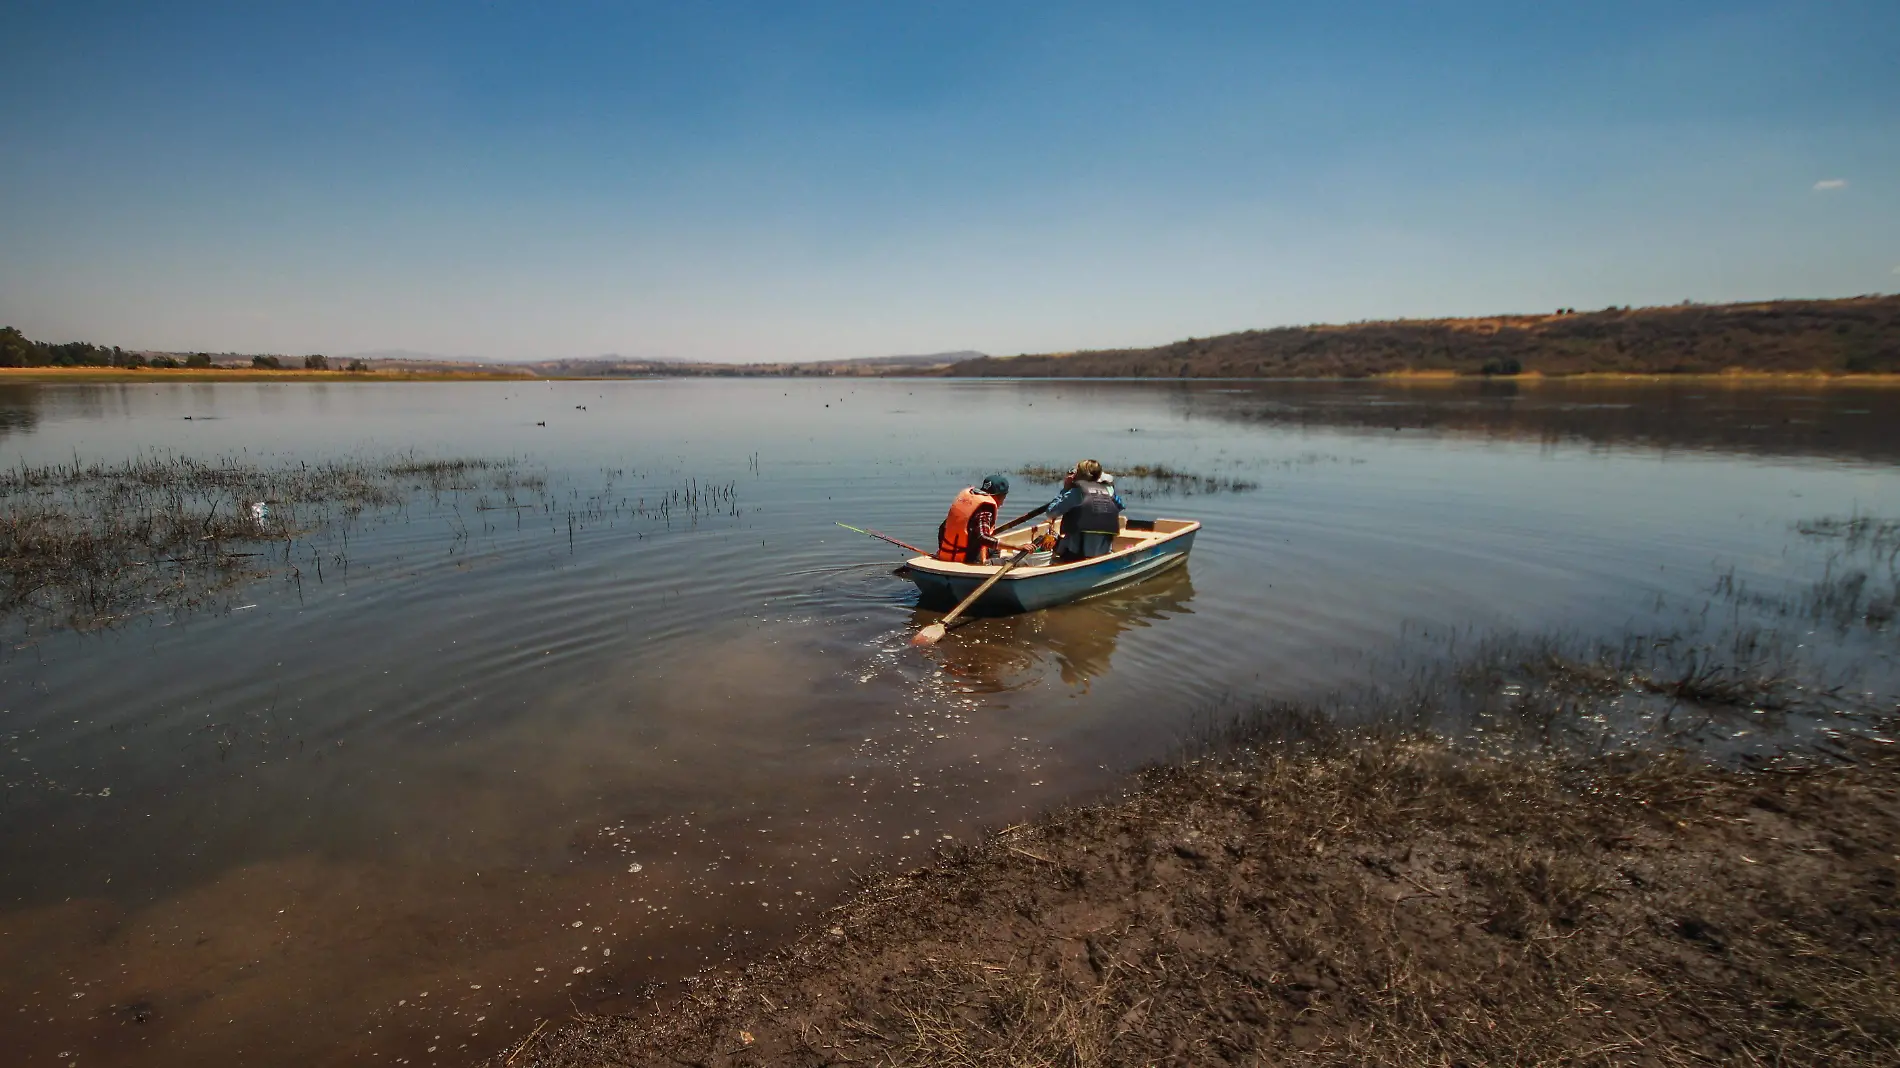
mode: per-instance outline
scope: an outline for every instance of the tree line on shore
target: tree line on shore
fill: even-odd
[[[0,327],[0,367],[18,368],[35,367],[91,367],[133,369],[146,368],[210,368],[214,366],[214,356],[207,352],[150,354],[117,346],[108,347],[81,341],[61,343],[33,341],[15,327]],[[285,369],[286,358],[273,355],[258,355],[250,357],[250,367],[262,370]],[[325,355],[314,354],[301,357],[302,369],[320,371],[334,369]],[[350,372],[365,372],[370,369],[365,361],[357,359],[338,369]]]

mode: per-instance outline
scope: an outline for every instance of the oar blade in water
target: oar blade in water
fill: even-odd
[[[968,596],[947,613],[940,622],[925,627],[911,642],[914,647],[934,644],[944,636],[948,626],[956,622],[995,585],[1033,551],[1033,545],[1024,547],[1004,563]]]

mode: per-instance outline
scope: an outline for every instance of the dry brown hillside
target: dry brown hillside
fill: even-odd
[[[1181,341],[1161,347],[973,359],[956,364],[946,373],[962,376],[1175,377],[1357,377],[1406,372],[1449,372],[1462,374],[1713,373],[1735,370],[1761,372],[1900,373],[1900,295],[1719,305],[1697,305],[1464,319],[1410,320],[1277,328]]]

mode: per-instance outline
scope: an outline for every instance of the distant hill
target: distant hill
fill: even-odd
[[[943,367],[970,360],[987,358],[985,353],[973,350],[960,350],[933,354],[873,357],[827,362],[842,365],[888,368],[895,367]]]
[[[665,357],[635,358],[613,354],[522,363],[476,357],[454,357],[403,349],[386,349],[327,356],[327,369],[342,370],[348,368],[410,376],[434,375],[492,377],[670,377],[861,376],[939,373],[958,362],[986,358],[974,350],[819,361],[738,364],[688,361]],[[130,350],[81,342],[53,343],[34,341],[13,327],[0,327],[0,368],[65,367],[161,368],[188,365],[235,369],[251,368],[256,357],[266,361],[265,367],[303,368],[306,356],[277,354],[197,353]]]
[[[1406,320],[1277,328],[1182,341],[1160,347],[973,359],[957,362],[943,373],[954,376],[1089,377],[1361,377],[1398,373],[1513,374],[1781,372],[1900,373],[1900,295],[1858,298],[1658,307],[1462,319]]]
[[[334,358],[345,362],[358,359],[368,362],[392,362],[414,364],[462,364],[495,362],[476,357],[456,357],[412,350],[396,349],[382,349],[348,353]]]
[[[544,377],[732,377],[867,376],[941,372],[963,361],[986,358],[984,354],[970,350],[926,355],[906,355],[803,362],[746,363],[691,362],[667,359],[632,359],[614,356],[543,361],[520,365]]]

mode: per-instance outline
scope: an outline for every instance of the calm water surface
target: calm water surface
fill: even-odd
[[[1373,384],[695,380],[638,382],[43,386],[0,389],[0,463],[114,460],[153,452],[274,463],[351,456],[511,457],[548,480],[539,509],[495,509],[480,487],[429,493],[293,548],[272,573],[193,613],[156,612],[88,634],[8,625],[0,673],[0,1047],[18,1064],[464,1063],[508,1046],[546,1016],[637,1005],[656,983],[760,951],[847,891],[853,872],[914,862],[935,846],[1113,786],[1129,768],[1164,755],[1206,708],[1236,697],[1310,694],[1354,683],[1408,635],[1516,630],[1612,635],[1662,611],[1704,604],[1721,573],[1769,590],[1812,578],[1825,553],[1790,530],[1812,516],[1900,513],[1900,391],[1755,387],[1394,386]],[[1188,568],[1119,595],[1035,615],[976,623],[928,653],[904,644],[920,621],[898,551],[833,526],[838,519],[926,544],[953,493],[987,472],[1081,459],[1156,464],[1259,484],[1253,491],[1134,499],[1133,514],[1196,517],[1206,524]],[[732,486],[731,505],[663,520],[632,506],[691,484]],[[1020,476],[1006,511],[1027,510],[1055,490]]]

